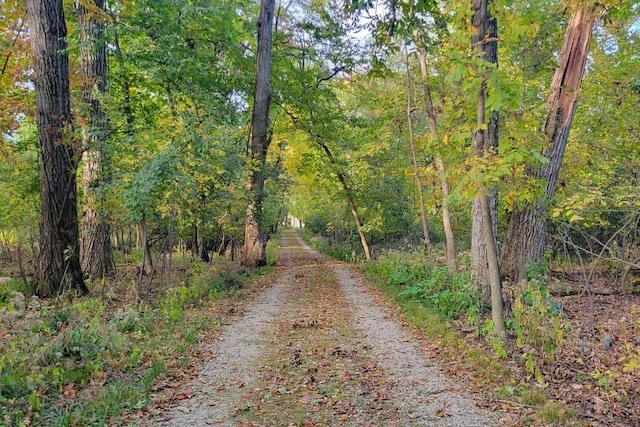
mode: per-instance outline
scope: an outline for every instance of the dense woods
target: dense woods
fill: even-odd
[[[199,301],[213,294],[188,293],[199,279],[232,262],[234,267],[222,275],[234,283],[239,272],[267,265],[267,244],[283,227],[305,225],[301,233],[309,242],[338,259],[365,263],[364,269],[403,286],[404,294],[440,309],[445,318],[463,320],[501,357],[514,357],[528,380],[544,383],[548,367],[563,356],[563,307],[554,297],[612,295],[624,302],[625,334],[637,334],[640,284],[640,3],[631,0],[571,1],[472,0],[468,1],[252,0],[56,0],[0,1],[0,268],[7,280],[0,285],[0,315],[8,326],[25,297],[94,301],[101,314],[113,299],[139,306],[160,297]],[[28,376],[28,360],[8,340],[0,346],[0,404],[11,403],[14,412],[0,408],[0,422],[36,419],[54,393],[44,385],[56,380],[59,393],[69,384],[97,381],[88,370],[65,377],[65,357],[86,357],[73,343],[42,358],[50,367]],[[631,339],[619,348],[617,369],[592,364],[585,375],[601,387],[613,409],[592,412],[593,419],[640,416],[629,381],[640,372],[640,345]],[[85,322],[92,316],[69,307],[64,321],[41,327],[40,335],[57,336],[72,315]],[[584,331],[597,342],[613,334],[591,317]],[[127,353],[123,346],[104,360],[105,365]],[[172,310],[159,303],[168,317]]]

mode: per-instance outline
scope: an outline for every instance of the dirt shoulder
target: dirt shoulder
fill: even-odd
[[[367,284],[346,265],[329,260],[306,246],[295,233],[288,231],[283,237],[275,281],[258,296],[240,319],[224,328],[218,340],[208,345],[206,350],[212,357],[199,368],[193,379],[183,386],[180,396],[154,424],[169,426],[195,425],[258,426],[421,426],[490,426],[498,423],[492,416],[476,406],[460,385],[447,380],[405,328],[379,304]]]

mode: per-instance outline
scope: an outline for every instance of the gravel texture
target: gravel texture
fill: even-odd
[[[424,352],[409,336],[398,321],[386,315],[384,309],[378,305],[363,283],[345,266],[335,266],[334,270],[337,278],[350,303],[354,308],[353,312],[357,324],[367,337],[373,353],[381,366],[392,379],[394,399],[401,413],[401,417],[406,420],[402,425],[431,426],[463,426],[468,427],[493,425],[493,421],[474,404],[468,397],[464,396],[459,387],[444,378],[434,363],[425,358]]]
[[[333,348],[365,348],[368,354],[362,356],[373,360],[376,374],[387,379],[379,384],[386,384],[381,391],[395,408],[386,412],[394,415],[386,421],[367,422],[366,413],[338,421],[302,425],[336,425],[441,426],[491,426],[496,424],[491,415],[479,409],[459,386],[445,379],[439,371],[435,361],[429,360],[422,349],[411,337],[398,320],[386,313],[385,308],[376,301],[368,285],[354,274],[348,265],[330,260],[309,248],[290,230],[284,234],[279,256],[278,270],[274,283],[255,299],[240,320],[224,328],[218,341],[211,344],[213,358],[202,366],[196,378],[184,386],[185,391],[193,394],[191,398],[179,402],[179,406],[171,408],[155,425],[172,426],[229,426],[244,425],[237,413],[246,403],[259,378],[272,373],[278,366],[262,366],[272,353],[286,345],[273,334],[273,325],[290,315],[292,297],[301,291],[301,270],[323,269],[329,274],[333,273],[338,283],[339,298],[347,305],[348,322],[357,333],[352,337],[335,334]],[[264,425],[280,425],[277,420]]]

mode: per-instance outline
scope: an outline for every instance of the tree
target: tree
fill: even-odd
[[[101,206],[101,191],[106,177],[105,174],[109,167],[104,148],[107,131],[107,121],[101,105],[101,98],[105,95],[107,71],[106,44],[104,37],[105,0],[93,0],[89,7],[78,1],[76,12],[80,27],[80,60],[82,80],[83,120],[83,165],[82,184],[84,193],[83,214],[81,224],[82,229],[80,247],[80,255],[81,265],[84,273],[94,277],[108,277],[114,274],[111,243],[111,227]]]
[[[247,191],[248,201],[245,226],[243,264],[252,267],[266,265],[266,249],[267,237],[262,222],[266,157],[271,137],[269,133],[269,111],[271,99],[271,86],[270,82],[271,68],[272,33],[275,0],[262,0],[261,3],[258,24],[258,32],[257,69],[254,93],[254,101],[251,131],[251,158],[249,164],[250,174],[249,183]]]
[[[500,274],[496,241],[491,210],[491,204],[488,192],[484,185],[480,186],[475,202],[479,205],[477,211],[474,210],[474,216],[481,216],[480,222],[482,227],[482,232],[484,252],[488,266],[488,282],[490,290],[492,317],[496,334],[500,339],[505,340],[506,336],[503,313],[503,307]],[[495,64],[497,60],[495,33],[497,26],[496,20],[490,16],[488,8],[489,0],[472,0],[472,8],[473,12],[472,21],[473,27],[477,31],[473,39],[474,44],[479,53],[487,62]],[[484,77],[478,92],[477,111],[477,121],[473,136],[473,147],[476,157],[482,157],[489,151],[492,138],[491,131],[497,133],[497,119],[494,128],[486,123],[486,77]],[[480,75],[486,75],[488,66],[484,66],[485,69],[480,71]]]
[[[409,59],[408,53],[407,52],[405,59],[407,82],[407,107],[406,111],[407,117],[409,136],[409,141],[412,163],[419,199],[420,214],[424,244],[427,252],[431,253],[432,249],[431,240],[429,234],[428,224],[424,198],[424,193],[422,180],[420,173],[417,157],[417,153],[414,134],[414,127],[411,115],[413,110],[411,92],[411,79]]]
[[[491,300],[491,291],[488,285],[491,281],[490,249],[485,241],[484,223],[485,217],[482,206],[482,198],[486,197],[489,209],[490,226],[492,233],[493,247],[497,248],[498,244],[497,237],[497,192],[495,188],[490,188],[483,194],[477,196],[472,203],[471,266],[471,271],[479,286],[481,299],[488,304]],[[497,67],[498,61],[497,36],[497,20],[488,13],[486,2],[473,1],[473,25],[477,32],[472,38],[472,42],[484,60],[489,63],[491,67]],[[476,133],[478,138],[474,143],[481,143],[483,147],[476,147],[479,153],[495,153],[498,146],[498,111],[489,111],[489,122],[483,125],[487,129]],[[486,82],[482,83],[486,89]]]
[[[49,1],[41,0],[27,0],[27,8],[31,29],[34,79],[36,95],[36,117],[40,150],[39,155],[41,208],[38,276],[41,294],[58,294],[66,288],[73,288],[81,293],[88,292],[83,280],[79,257],[79,236],[77,210],[76,172],[78,151],[74,144],[70,103],[69,75],[66,38],[67,33],[62,0]]]
[[[448,269],[453,272],[457,270],[455,240],[451,223],[451,216],[449,206],[449,182],[446,175],[445,165],[441,155],[436,149],[435,158],[435,163],[442,193],[442,214],[443,228],[445,235],[445,251]],[[418,55],[421,72],[423,94],[429,127],[431,141],[435,144],[440,143],[436,111],[434,107],[428,75],[426,56],[424,49],[418,47]]]
[[[363,228],[363,223],[356,204],[355,201],[353,192],[348,184],[345,176],[339,168],[338,163],[329,148],[328,145],[318,138],[316,138],[316,142],[323,150],[339,181],[355,223],[357,232],[361,243],[366,260],[368,261],[372,260],[370,247]]]
[[[546,104],[547,116],[542,131],[546,144],[542,152],[545,159],[541,164],[528,166],[526,172],[529,177],[542,182],[543,194],[532,201],[515,206],[509,221],[502,260],[505,275],[517,282],[527,279],[526,268],[528,264],[540,262],[544,253],[546,244],[548,204],[555,194],[558,177],[576,108],[597,11],[600,6],[596,5],[582,5],[573,13],[565,34],[563,45],[558,58],[558,65],[555,71]]]

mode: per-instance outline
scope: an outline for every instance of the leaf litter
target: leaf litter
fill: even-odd
[[[223,328],[218,339],[206,345],[200,352],[210,357],[174,390],[163,400],[165,410],[148,419],[149,425],[174,426],[190,425],[253,426],[482,426],[497,425],[496,417],[475,405],[472,398],[462,392],[464,387],[445,379],[424,350],[394,316],[377,301],[368,285],[346,265],[328,259],[309,248],[292,232],[285,232],[279,256],[278,274],[272,284],[250,303],[242,317]]]

